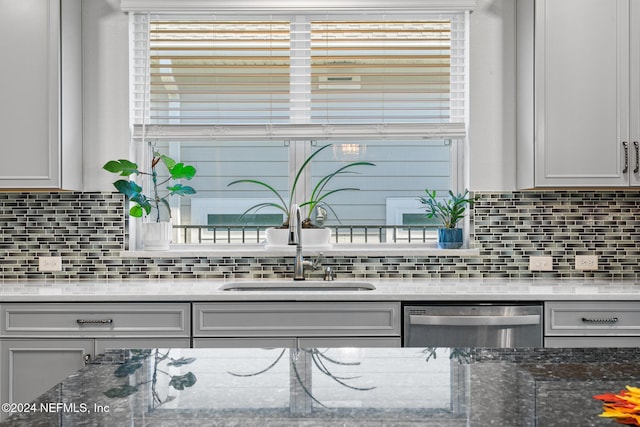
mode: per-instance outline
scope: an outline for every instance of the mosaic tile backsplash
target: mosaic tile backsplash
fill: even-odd
[[[574,191],[563,190],[502,193],[476,193],[478,201],[471,213],[471,246],[479,249],[481,255],[469,257],[437,256],[349,256],[329,257],[326,264],[333,266],[339,277],[372,278],[593,278],[637,280],[640,269],[640,190]],[[121,257],[120,252],[128,247],[127,217],[122,196],[116,193],[38,192],[0,192],[0,273],[3,280],[135,279],[244,278],[286,278],[291,269],[291,257],[192,257],[151,259],[147,258]],[[552,256],[555,270],[548,272],[529,272],[529,256]],[[39,256],[62,256],[63,272],[38,272]],[[574,269],[575,255],[598,255],[599,265],[598,271],[578,271]]]

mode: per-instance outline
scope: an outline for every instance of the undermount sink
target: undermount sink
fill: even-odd
[[[227,291],[364,291],[375,290],[375,286],[369,282],[353,281],[337,280],[333,281],[307,280],[296,281],[292,280],[279,280],[277,281],[265,280],[259,281],[238,281],[227,283],[220,287],[220,290]]]

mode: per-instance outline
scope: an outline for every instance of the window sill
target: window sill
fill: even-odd
[[[241,245],[225,244],[217,245],[174,245],[167,251],[154,251],[136,250],[122,251],[119,256],[133,258],[171,258],[194,257],[264,257],[295,256],[295,246],[287,247],[267,248],[262,244],[245,244]],[[388,255],[425,256],[449,256],[460,257],[479,256],[479,248],[439,249],[433,245],[413,244],[336,244],[325,248],[303,248],[303,254],[308,255],[314,255],[321,252],[326,256],[384,256]]]

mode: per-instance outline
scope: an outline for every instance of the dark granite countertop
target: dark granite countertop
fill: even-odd
[[[68,378],[28,405],[14,406],[15,413],[1,426],[310,426],[396,426],[400,427],[417,426],[613,426],[615,421],[600,417],[603,402],[593,399],[594,395],[619,391],[628,385],[640,386],[640,367],[638,349],[504,349],[337,348],[329,349],[177,349],[125,350],[111,352]]]

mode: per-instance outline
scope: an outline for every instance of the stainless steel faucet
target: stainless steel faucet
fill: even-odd
[[[288,245],[296,245],[296,254],[294,260],[294,269],[293,280],[305,280],[304,267],[307,266],[317,269],[323,257],[322,252],[313,262],[304,260],[302,252],[302,216],[300,207],[296,204],[292,204],[289,219],[289,230]]]
[[[301,208],[296,204],[292,204],[289,219],[289,232],[288,245],[296,245],[296,253],[294,261],[294,271],[293,280],[305,280],[304,271],[304,259],[302,253],[302,221]]]

